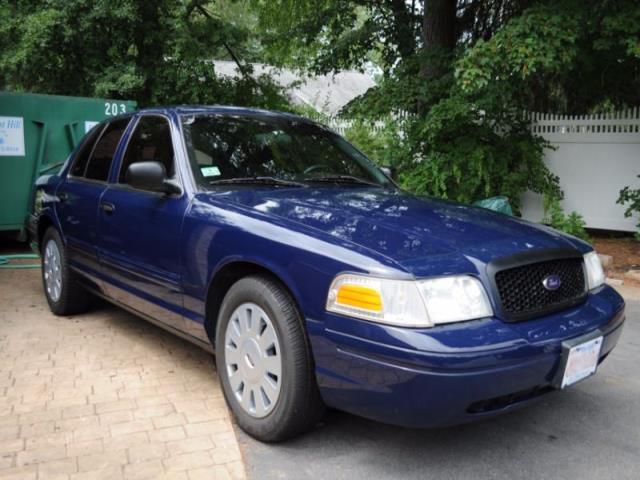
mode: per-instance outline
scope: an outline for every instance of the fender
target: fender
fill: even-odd
[[[212,282],[218,272],[233,261],[253,264],[267,270],[280,279],[289,289],[306,317],[319,318],[324,310],[327,291],[330,283],[337,274],[346,271],[366,272],[398,278],[414,278],[383,258],[373,258],[331,237],[320,238],[308,229],[284,219],[263,218],[252,212],[236,211],[229,206],[221,207],[205,195],[196,195],[183,223],[181,250],[184,271],[183,280],[185,315],[197,321],[204,322],[206,297]]]
[[[59,175],[47,175],[38,178],[35,185],[34,202],[33,211],[27,221],[27,225],[33,246],[34,251],[39,252],[39,244],[41,236],[44,234],[43,225],[49,224],[55,227],[58,231],[64,243],[66,243],[65,235],[61,228],[55,206],[60,200],[56,193],[60,180]]]

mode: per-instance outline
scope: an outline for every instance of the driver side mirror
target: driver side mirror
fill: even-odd
[[[179,186],[172,182],[167,177],[165,166],[161,162],[153,161],[144,161],[140,162],[132,163],[127,169],[125,176],[125,182],[135,188],[169,194],[180,194],[181,190]]]

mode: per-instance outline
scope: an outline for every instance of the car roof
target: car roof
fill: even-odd
[[[145,113],[165,113],[172,112],[179,115],[216,114],[221,114],[247,116],[265,116],[302,121],[313,123],[318,123],[305,117],[291,113],[255,108],[235,106],[215,105],[184,105],[182,106],[168,106],[145,108],[137,111],[136,114]]]

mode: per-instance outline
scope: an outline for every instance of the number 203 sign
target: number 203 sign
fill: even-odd
[[[126,104],[122,103],[112,102],[105,102],[105,116],[113,116],[126,113]]]

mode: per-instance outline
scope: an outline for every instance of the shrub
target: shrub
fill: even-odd
[[[402,139],[402,121],[389,117],[382,119],[373,121],[361,118],[355,119],[352,124],[345,132],[345,137],[377,164],[381,166],[397,166],[401,159]],[[374,131],[374,126],[379,127]]]
[[[585,229],[585,221],[581,215],[574,211],[566,215],[561,207],[559,197],[545,196],[545,217],[542,222],[556,229],[586,241],[591,241]]]
[[[521,195],[528,190],[543,194],[560,195],[558,180],[547,168],[543,161],[546,142],[530,133],[528,122],[516,112],[498,111],[497,105],[482,109],[463,96],[453,95],[438,102],[426,115],[417,117],[409,125],[405,151],[402,160],[400,181],[405,187],[417,193],[423,193],[467,203],[495,196],[505,196],[509,198],[515,212],[519,213]]]
[[[631,217],[635,213],[640,213],[640,188],[636,189],[631,189],[628,185],[621,190],[618,198],[617,203],[623,205],[628,204],[627,208],[625,212],[625,217]],[[640,223],[637,224],[638,232],[636,232],[636,238],[640,241]],[[640,178],[640,175],[637,176]]]

